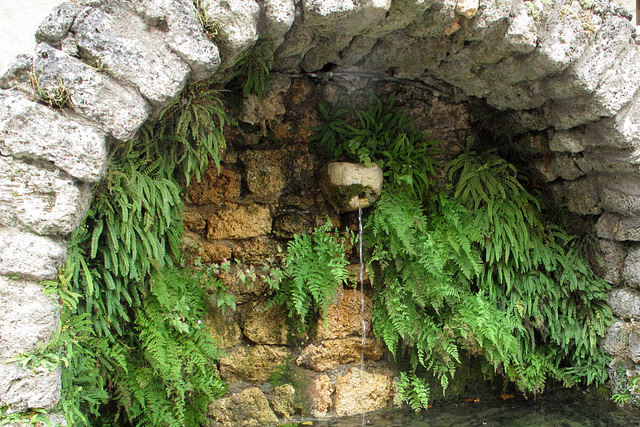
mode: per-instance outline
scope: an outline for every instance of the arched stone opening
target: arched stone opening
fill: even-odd
[[[627,329],[627,321],[639,317],[639,296],[633,289],[640,281],[637,265],[640,237],[637,232],[640,215],[637,160],[638,100],[634,96],[640,83],[635,31],[625,12],[606,1],[578,2],[501,2],[410,0],[354,2],[250,0],[204,2],[208,15],[216,21],[218,34],[212,43],[203,32],[191,0],[127,2],[103,1],[61,4],[40,27],[35,37],[40,41],[33,57],[21,57],[0,81],[0,173],[3,191],[0,195],[0,264],[3,316],[0,324],[3,341],[0,354],[4,359],[33,349],[55,331],[56,309],[44,298],[37,282],[54,276],[65,255],[65,236],[79,224],[94,186],[105,172],[108,145],[131,138],[144,121],[152,118],[188,84],[212,76],[224,82],[230,78],[229,69],[241,53],[252,46],[260,36],[274,43],[274,69],[294,73],[353,72],[429,85],[447,94],[478,98],[498,109],[524,132],[537,131],[547,136],[551,156],[540,168],[564,193],[569,208],[580,215],[599,216],[597,231],[607,261],[606,280],[618,286],[611,294],[611,307],[618,318],[603,346],[633,369],[640,356],[636,331]],[[59,390],[59,372],[28,372],[10,365],[0,365],[0,403],[17,409],[54,406]],[[31,100],[38,90],[53,92],[63,84],[73,108],[54,109]]]

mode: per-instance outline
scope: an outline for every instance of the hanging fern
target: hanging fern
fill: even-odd
[[[127,421],[136,425],[192,426],[200,423],[208,403],[223,391],[222,384],[210,365],[218,356],[217,349],[195,322],[204,309],[204,298],[199,281],[170,270],[179,259],[179,247],[182,235],[182,205],[179,180],[188,183],[193,175],[198,181],[211,160],[219,166],[225,142],[222,132],[227,120],[218,92],[205,82],[186,89],[179,99],[161,114],[163,122],[145,125],[136,138],[114,148],[109,171],[97,189],[87,216],[71,237],[68,250],[70,287],[80,297],[74,314],[90,323],[98,341],[93,342],[98,369],[109,386],[114,404],[104,407],[100,415],[101,423],[119,425],[121,414],[126,414]],[[91,425],[93,420],[79,417],[77,425]],[[114,413],[108,412],[115,407],[120,408]]]
[[[597,344],[612,317],[606,303],[607,284],[596,276],[578,250],[575,239],[557,226],[545,222],[538,203],[519,183],[515,169],[492,151],[481,153],[473,152],[470,139],[466,151],[447,165],[446,170],[453,185],[452,196],[442,195],[420,198],[406,187],[389,183],[369,216],[365,227],[371,252],[369,263],[374,272],[376,295],[373,315],[374,331],[385,343],[396,359],[408,361],[412,375],[425,370],[438,380],[444,390],[455,375],[461,352],[482,358],[497,372],[504,374],[524,392],[535,394],[543,392],[550,378],[569,386],[579,382],[600,384],[606,380],[607,358]],[[409,396],[413,382],[406,379],[403,383]]]

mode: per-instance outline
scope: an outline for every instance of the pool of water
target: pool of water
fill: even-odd
[[[489,396],[467,400],[480,400],[475,402],[460,401],[435,404],[429,410],[418,413],[408,410],[392,409],[373,412],[364,415],[364,425],[382,427],[464,427],[487,426],[529,427],[625,427],[640,426],[640,418],[618,408],[612,402],[578,391],[563,391],[555,393],[547,393],[535,401],[517,397],[505,400]],[[357,415],[339,419],[320,421],[314,421],[312,425],[316,427],[354,427],[363,425],[363,415]]]

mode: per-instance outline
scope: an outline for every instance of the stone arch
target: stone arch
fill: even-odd
[[[635,95],[640,84],[639,54],[629,14],[605,0],[544,2],[540,1],[416,0],[228,0],[203,0],[208,16],[217,22],[218,34],[212,43],[204,34],[191,0],[99,0],[60,4],[40,26],[35,35],[39,43],[33,55],[20,56],[0,81],[0,357],[5,359],[24,351],[31,351],[54,332],[57,320],[56,308],[43,294],[38,281],[53,278],[65,257],[65,236],[77,226],[86,211],[91,192],[106,170],[108,145],[131,138],[146,119],[152,118],[188,84],[212,76],[224,82],[229,76],[228,70],[241,53],[253,45],[260,36],[273,42],[276,70],[315,72],[330,62],[344,69],[415,81],[480,99],[509,117],[524,131],[539,131],[548,135],[551,158],[539,167],[564,192],[569,208],[580,215],[599,215],[597,231],[607,262],[604,277],[617,287],[610,295],[610,305],[618,319],[602,344],[609,353],[632,364],[640,361],[639,335],[624,328],[626,320],[640,317],[640,295],[630,288],[640,285],[640,175],[638,168],[640,101]],[[59,396],[59,371],[30,371],[0,363],[0,404],[17,411],[29,408],[52,408]],[[66,87],[72,108],[60,110],[33,101],[35,91]]]

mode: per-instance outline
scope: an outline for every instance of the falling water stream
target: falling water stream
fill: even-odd
[[[364,272],[363,249],[363,236],[362,213],[362,208],[359,204],[358,211],[359,237],[359,276],[361,304],[361,311],[360,315],[362,327],[361,352],[361,374],[364,374],[365,370],[364,365],[364,352],[366,337],[365,307],[364,286]],[[366,425],[366,410],[363,410],[362,415],[362,425]]]

